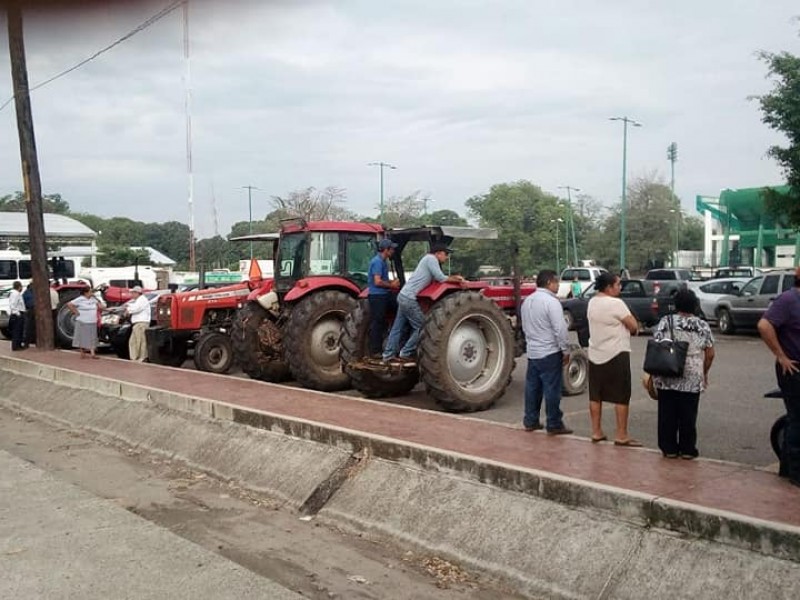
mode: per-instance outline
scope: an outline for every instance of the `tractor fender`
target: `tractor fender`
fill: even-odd
[[[434,282],[430,284],[417,295],[417,300],[424,300],[432,303],[437,301],[449,294],[456,291],[471,290],[479,291],[485,286],[479,282],[469,282],[465,281],[463,284],[442,282]]]
[[[270,279],[265,281],[260,282],[260,285],[252,290],[248,295],[246,299],[247,302],[256,301],[261,296],[271,291],[274,286],[274,279]]]
[[[361,292],[360,288],[353,283],[341,277],[336,277],[323,276],[319,277],[307,278],[298,280],[291,290],[284,296],[284,302],[294,302],[303,298],[309,294],[317,291],[321,289],[337,289],[346,293],[355,298],[359,296]]]

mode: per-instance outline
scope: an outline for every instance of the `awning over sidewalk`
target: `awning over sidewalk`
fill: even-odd
[[[47,213],[43,216],[47,243],[72,243],[79,242],[90,243],[96,239],[97,233],[78,221],[67,216],[58,214]],[[27,214],[20,212],[0,212],[0,242],[13,243],[24,243],[29,241]]]

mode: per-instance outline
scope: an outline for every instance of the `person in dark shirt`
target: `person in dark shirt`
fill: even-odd
[[[26,313],[25,311],[24,331],[23,338],[27,346],[35,342],[36,335],[35,324],[35,304],[33,290],[33,284],[31,281],[28,285],[22,295],[23,301],[25,305]]]
[[[786,407],[787,415],[784,444],[780,461],[779,475],[787,478],[793,484],[800,487],[800,266],[795,271],[794,288],[782,293],[770,306],[758,324],[758,330],[763,340],[776,357],[776,374]]]
[[[397,244],[388,239],[382,239],[378,246],[378,251],[370,263],[368,273],[368,299],[370,311],[369,352],[371,358],[380,360],[382,356],[382,347],[387,327],[386,318],[387,311],[395,305],[395,297],[392,291],[399,288],[399,279],[389,280],[387,260],[392,257]]]

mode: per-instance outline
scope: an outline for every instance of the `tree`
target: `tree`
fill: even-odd
[[[134,265],[138,261],[138,265],[151,265],[149,254],[146,250],[133,250],[129,247],[119,246],[109,246],[102,249],[97,259],[97,263],[98,267],[117,267]]]
[[[26,212],[25,196],[23,192],[17,190],[17,192],[0,197],[0,212]],[[70,209],[69,204],[63,200],[60,194],[47,194],[42,197],[43,213],[70,214]]]
[[[506,273],[511,273],[512,253],[514,247],[519,249],[519,263],[522,273],[529,274],[536,270],[556,267],[556,230],[549,221],[564,217],[566,212],[556,196],[543,192],[541,188],[528,181],[519,181],[514,183],[498,184],[491,187],[489,193],[467,199],[466,204],[471,214],[477,218],[482,226],[498,228],[500,241],[494,243],[483,264],[495,264],[501,266]],[[558,241],[562,250],[564,241],[562,236]]]
[[[282,211],[289,217],[300,217],[307,221],[318,220],[352,220],[356,216],[343,206],[346,199],[346,191],[331,185],[320,191],[313,187],[291,192],[285,196],[272,196],[271,203],[276,210]]]
[[[455,211],[447,209],[444,209],[435,211],[428,216],[426,220],[429,224],[439,226],[454,226],[465,227],[469,225],[466,219],[462,217]]]
[[[779,194],[768,189],[765,195],[767,208],[774,215],[786,215],[791,226],[800,229],[800,57],[784,52],[776,53],[762,52],[758,55],[767,65],[768,75],[776,80],[771,92],[757,98],[760,104],[763,122],[773,129],[782,133],[787,137],[788,144],[785,148],[774,144],[768,150],[768,154],[777,161],[783,171],[790,189],[789,194]]]
[[[425,220],[423,214],[426,202],[430,201],[430,197],[424,196],[419,190],[415,192],[403,197],[392,196],[387,199],[384,205],[383,218],[383,224],[390,228],[399,227],[410,227],[421,226]],[[380,218],[374,220],[368,219],[366,220],[377,222]]]

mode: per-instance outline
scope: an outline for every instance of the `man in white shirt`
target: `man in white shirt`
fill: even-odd
[[[151,311],[149,302],[140,286],[136,286],[131,289],[133,298],[126,306],[126,314],[130,316],[132,327],[129,345],[130,360],[134,361],[143,362],[147,359],[147,352],[145,331],[149,326],[151,319]]]
[[[569,362],[568,330],[563,315],[563,308],[557,297],[559,282],[556,272],[551,270],[542,270],[537,277],[537,288],[535,293],[528,296],[523,303],[520,312],[522,328],[525,334],[528,360],[525,385],[523,426],[527,432],[543,428],[539,419],[543,397],[545,402],[546,414],[546,427],[548,435],[557,435],[573,433],[564,424],[560,403],[562,392],[562,366]]]
[[[595,282],[596,294],[589,302],[587,310],[590,337],[588,350],[590,411],[592,427],[592,442],[599,442],[607,439],[602,429],[602,402],[614,403],[616,422],[615,445],[635,447],[642,446],[641,442],[629,437],[627,429],[631,391],[630,337],[638,332],[638,323],[626,304],[619,297],[621,290],[620,277],[609,273],[602,273]]]
[[[24,329],[26,308],[24,302],[21,281],[15,281],[12,286],[12,290],[9,296],[9,309],[10,313],[9,324],[12,344],[12,351],[18,351],[23,350],[27,347],[24,343]]]

